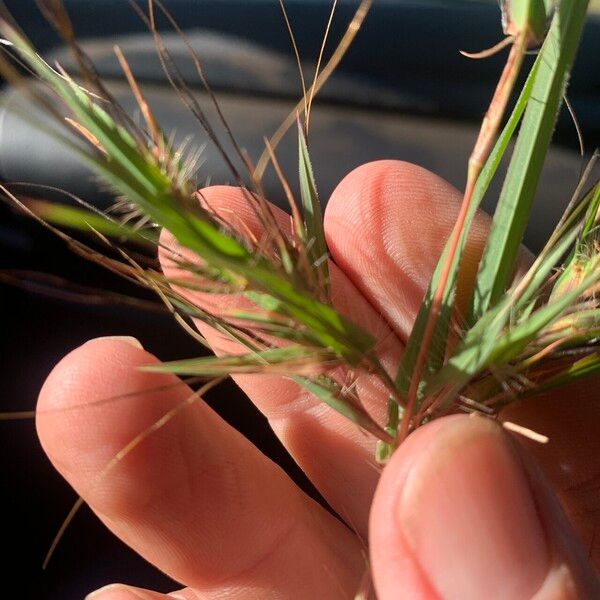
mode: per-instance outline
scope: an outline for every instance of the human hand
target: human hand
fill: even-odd
[[[101,478],[99,474],[129,442],[191,396],[191,390],[171,375],[142,372],[135,367],[159,361],[130,340],[104,338],[90,341],[64,358],[53,370],[40,393],[37,423],[40,440],[54,465],[114,533],[161,570],[188,587],[172,595],[188,600],[224,598],[353,598],[366,567],[363,550],[368,540],[374,582],[379,600],[398,598],[600,598],[600,584],[591,562],[600,563],[600,553],[592,538],[599,524],[600,440],[600,396],[589,382],[567,392],[532,400],[510,409],[510,418],[550,436],[545,447],[514,440],[489,420],[464,416],[444,417],[414,432],[395,454],[381,476],[373,460],[374,441],[336,413],[310,397],[289,380],[272,376],[237,376],[236,381],[268,419],[275,432],[335,511],[353,528],[354,533],[299,490],[286,475],[199,399],[151,434]],[[325,218],[328,243],[336,266],[331,269],[334,306],[379,339],[378,350],[385,364],[396,364],[437,259],[454,220],[461,196],[433,174],[407,164],[388,161],[364,165],[347,176],[332,195]],[[259,225],[238,189],[217,187],[204,190],[205,200],[226,218],[234,215],[256,233]],[[461,274],[459,301],[465,297],[488,229],[488,218],[477,216]],[[169,598],[159,593],[113,585],[95,594],[93,600],[129,600]],[[363,399],[374,413],[384,411],[385,392],[365,379],[358,381]],[[199,326],[218,352],[235,350],[217,334]],[[196,293],[195,301],[205,305],[213,300]],[[162,265],[167,273],[174,268],[165,255]],[[557,494],[571,521],[563,514]],[[114,402],[97,402],[118,396]]]

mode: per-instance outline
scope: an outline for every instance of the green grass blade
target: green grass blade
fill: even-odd
[[[240,355],[217,357],[211,356],[167,362],[159,364],[140,367],[142,371],[157,372],[165,372],[188,376],[199,376],[203,377],[226,376],[230,374],[267,372],[276,372],[280,374],[290,374],[297,373],[300,367],[316,370],[320,368],[329,361],[335,360],[334,356],[324,351],[298,346],[288,346],[283,348],[277,348]]]
[[[557,318],[583,294],[600,280],[600,257],[596,257],[591,266],[589,275],[583,279],[581,283],[568,292],[564,294],[535,311],[523,322],[511,328],[496,342],[487,363],[508,363],[515,359],[534,338],[548,325]]]
[[[591,256],[597,252],[596,246],[600,240],[600,183],[597,183],[590,191],[591,201],[584,200],[581,204],[588,204],[586,213],[582,229],[576,244],[567,260],[564,263],[561,275],[557,279],[552,289],[551,298],[561,293],[563,289],[571,286],[581,272],[585,270]]]
[[[448,385],[445,394],[449,401],[476,375],[490,364],[492,354],[504,329],[510,324],[511,317],[530,302],[547,279],[560,257],[564,255],[576,238],[577,232],[573,227],[547,254],[544,259],[535,265],[534,271],[530,274],[529,283],[517,300],[510,294],[505,296],[504,300],[486,313],[473,328],[469,330],[446,364],[428,382],[427,393],[432,395]],[[535,312],[528,314],[528,319],[534,318]]]
[[[477,181],[468,214],[459,241],[457,250],[443,298],[442,311],[430,347],[435,354],[435,358],[429,357],[427,365],[429,374],[442,367],[443,355],[441,348],[445,349],[449,321],[460,261],[474,215],[486,192],[498,168],[502,158],[524,112],[532,90],[538,66],[537,61],[532,68],[513,110],[492,151]],[[406,396],[410,383],[411,376],[419,352],[420,344],[429,314],[432,296],[437,286],[448,251],[448,241],[438,262],[411,333],[396,376],[396,384],[401,394]],[[393,399],[388,402],[388,415],[385,432],[395,437],[398,430],[401,408]],[[378,443],[376,455],[378,461],[385,462],[394,450],[388,443]],[[418,400],[422,401],[422,391]]]
[[[131,241],[144,246],[154,247],[148,238],[152,233],[146,230],[143,234],[133,227],[113,221],[102,215],[94,213],[88,210],[59,203],[40,200],[31,200],[25,204],[42,219],[54,225],[89,233],[93,230],[107,237]],[[152,237],[157,238],[156,233]]]
[[[366,431],[372,434],[381,441],[387,444],[393,443],[393,438],[375,423],[363,407],[351,402],[343,397],[341,389],[334,381],[327,377],[313,378],[313,379],[300,376],[294,376],[290,378],[327,405]]]
[[[524,86],[512,112],[491,153],[478,180],[474,191],[472,203],[459,242],[459,246],[444,295],[444,313],[431,345],[432,351],[436,351],[436,357],[428,363],[430,371],[435,367],[440,368],[443,357],[441,349],[445,349],[448,323],[457,276],[460,257],[465,244],[473,217],[491,182],[497,170],[503,156],[522,116],[530,96],[538,66],[536,62]],[[410,381],[410,377],[419,351],[420,343],[429,312],[431,297],[437,285],[443,264],[448,251],[446,246],[439,260],[410,336],[396,379],[397,384],[402,394],[406,394]],[[390,406],[388,425],[393,430],[397,425],[398,419],[397,408]]]
[[[299,179],[306,234],[306,238],[309,256],[314,267],[320,275],[319,279],[324,290],[325,299],[329,297],[328,251],[324,231],[322,213],[304,131],[298,122],[299,166]]]
[[[515,262],[555,123],[584,25],[588,0],[572,0],[560,2],[537,60],[539,68],[535,81],[531,100],[528,105],[495,214],[492,227],[480,265],[468,321],[474,324],[484,313],[488,307],[497,303],[504,293],[514,268]]]
[[[592,193],[593,198],[590,204],[584,225],[581,235],[581,239],[579,244],[580,250],[583,245],[588,244],[588,239],[594,235],[598,238],[600,235],[598,229],[600,226],[600,182],[594,186]]]
[[[524,397],[532,396],[547,392],[572,383],[580,379],[596,375],[600,375],[600,353],[596,352],[577,361],[571,364],[563,371],[557,374],[540,384],[524,393]]]
[[[374,422],[363,407],[345,398],[339,385],[326,376],[311,377],[298,375],[299,370],[303,368],[307,370],[322,368],[335,359],[332,355],[313,349],[296,346],[283,347],[235,356],[207,357],[169,362],[158,365],[151,365],[140,367],[142,371],[172,373],[184,376],[193,376],[210,377],[249,373],[275,373],[288,376],[316,397],[360,427],[376,436],[379,440],[391,441],[391,437]]]

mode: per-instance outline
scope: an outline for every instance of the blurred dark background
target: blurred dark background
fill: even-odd
[[[344,173],[364,162],[385,157],[411,161],[435,171],[460,188],[463,183],[466,160],[502,64],[503,55],[484,61],[470,61],[457,54],[459,49],[477,50],[491,46],[501,38],[499,11],[495,1],[427,1],[377,0],[354,44],[321,95],[312,122],[311,151],[322,198],[326,199]],[[3,562],[4,594],[27,598],[76,600],[100,585],[120,581],[168,591],[175,585],[123,546],[85,509],[76,517],[45,573],[41,571],[41,561],[54,535],[76,497],[54,471],[40,449],[32,421],[0,422],[3,539],[9,562]],[[195,46],[241,145],[256,159],[260,153],[263,136],[271,134],[299,97],[299,82],[277,0],[166,0],[166,4]],[[55,295],[0,284],[2,311],[0,411],[32,410],[44,378],[62,356],[91,337],[106,335],[133,335],[162,360],[196,356],[200,349],[166,316],[119,306],[67,302]],[[117,98],[134,113],[134,106],[111,49],[117,42],[123,49],[164,129],[203,145],[206,137],[167,86],[145,27],[125,0],[66,0],[77,33]],[[29,182],[55,185],[105,207],[111,200],[79,162],[49,138],[36,132],[30,117],[37,114],[18,90],[4,85],[0,102],[0,177],[3,182]],[[62,243],[33,222],[0,203],[0,273],[27,271],[47,273],[91,287],[138,293],[104,271],[74,256]],[[576,184],[582,163],[573,124],[565,112],[559,121],[526,241],[534,251],[555,222]],[[569,93],[590,150],[598,145],[600,126],[600,18],[590,17]],[[315,493],[272,435],[266,422],[229,382],[211,394],[209,400],[220,413],[281,464],[310,493]],[[314,66],[330,5],[327,0],[290,0],[287,5],[308,74]],[[42,53],[70,67],[69,58],[31,0],[11,0],[5,4]],[[207,147],[197,181],[227,182],[231,179],[212,148]],[[167,35],[168,46],[202,102],[206,100],[179,39]],[[358,2],[341,1],[328,47],[341,36]],[[293,138],[282,145],[279,156],[285,171],[294,174],[297,165]],[[281,199],[274,179],[268,173],[265,186],[275,202]],[[498,185],[490,193],[485,206],[491,210]]]

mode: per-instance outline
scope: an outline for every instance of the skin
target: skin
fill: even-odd
[[[439,419],[412,434],[380,474],[372,462],[374,442],[341,417],[278,376],[242,376],[236,380],[267,418],[277,435],[349,528],[304,495],[281,470],[200,400],[185,409],[140,444],[102,478],[99,474],[122,447],[192,393],[172,375],[142,373],[134,367],[159,361],[132,339],[104,338],[88,342],[65,357],[50,374],[40,394],[37,423],[39,437],[51,461],[102,520],[122,540],[185,587],[171,596],[188,599],[253,598],[352,598],[365,571],[364,549],[368,545],[376,594],[380,600],[454,598],[558,599],[600,597],[598,545],[593,540],[599,524],[600,442],[596,432],[600,421],[600,398],[591,381],[567,392],[532,400],[511,408],[507,418],[551,436],[546,446],[511,437],[490,420],[459,415]],[[325,216],[327,239],[336,267],[332,267],[333,300],[339,310],[379,337],[379,354],[391,365],[400,355],[429,278],[458,209],[461,194],[433,174],[407,163],[383,161],[358,167],[341,182],[331,198]],[[225,216],[233,214],[256,234],[260,229],[238,189],[218,187],[202,191],[206,202]],[[460,278],[459,304],[465,302],[489,224],[486,216],[477,216]],[[93,594],[94,600],[158,600],[168,595],[114,584]],[[384,396],[368,379],[359,382],[365,402],[375,410],[383,410]],[[234,350],[215,333],[200,327],[217,352]],[[173,275],[174,267],[165,253],[162,268]],[[197,294],[193,300],[204,305],[212,300]],[[125,394],[119,401],[93,402]]]

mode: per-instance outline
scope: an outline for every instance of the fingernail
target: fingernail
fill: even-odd
[[[119,341],[126,343],[136,348],[140,349],[144,349],[140,341],[134,337],[130,336],[104,336],[96,338],[92,341],[104,340]]]
[[[92,592],[85,597],[85,600],[100,600],[104,598],[107,600],[152,600],[151,595],[138,588],[132,588],[123,584],[115,583],[103,587],[97,590]]]
[[[413,465],[402,490],[398,508],[399,523],[411,552],[434,588],[442,598],[478,599],[491,596],[512,599],[532,597],[543,583],[549,567],[549,550],[528,481],[520,461],[511,443],[495,424],[480,418],[456,421],[454,425],[441,431]]]

